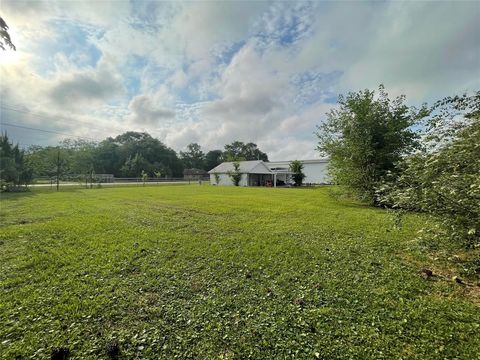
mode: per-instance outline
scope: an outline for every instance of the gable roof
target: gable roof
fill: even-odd
[[[271,174],[271,171],[265,164],[262,160],[255,160],[251,161],[239,161],[240,167],[239,169],[240,173],[263,174]],[[233,172],[234,170],[233,162],[224,162],[208,172],[209,174],[218,173],[226,173]]]

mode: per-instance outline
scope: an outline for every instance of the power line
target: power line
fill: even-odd
[[[30,111],[31,110],[20,109],[10,106],[6,106],[3,104],[1,104],[0,107],[5,110],[31,115],[36,117],[36,118],[48,121],[52,121],[52,119],[48,118],[41,114]],[[86,125],[87,125],[92,129],[96,129],[102,131],[111,131],[113,127],[105,128],[92,126],[94,125],[91,122],[79,120],[77,119],[67,118],[63,116],[59,116],[59,118],[69,121],[80,123]],[[127,131],[124,129],[117,128],[115,129],[122,132]],[[54,119],[53,119],[53,121],[59,121]]]
[[[15,124],[2,122],[0,117],[0,126],[4,125],[7,126],[19,128],[46,133],[54,134],[81,139],[85,139],[97,142],[102,140],[89,137],[77,135],[69,134],[57,131],[38,128],[29,127]],[[54,121],[59,122],[55,119],[50,119],[40,114],[24,109],[20,109],[10,106],[6,106],[0,103],[0,108],[5,110],[10,111],[26,114],[34,116],[39,119],[47,121]],[[63,116],[59,116],[59,117],[69,121],[77,122],[83,124],[88,125],[90,129],[96,129],[100,131],[108,131],[110,132],[115,129],[114,127],[106,128],[93,127],[91,123],[84,121],[76,119],[67,118]],[[128,131],[128,129],[121,129],[117,127],[116,130],[122,133]],[[153,129],[154,132],[159,130]]]
[[[63,133],[51,130],[47,130],[43,129],[29,127],[18,125],[7,123],[2,122],[0,125],[3,126],[8,126],[13,127],[30,130],[37,131],[65,136],[72,137],[81,138],[90,140],[95,141],[99,141],[98,139],[70,134]]]
[[[65,120],[80,123],[89,126],[90,129],[95,129],[99,131],[105,131],[110,132],[113,130],[123,133],[131,130],[127,128],[111,127],[106,128],[92,126],[91,122],[76,119],[68,118],[64,116],[57,116],[60,118]],[[4,104],[0,104],[0,108],[4,109],[4,110],[16,112],[30,115],[34,116],[39,119],[47,121],[52,121],[59,122],[56,119],[48,118],[44,115],[30,111],[30,110],[16,108],[10,105],[6,106]],[[134,131],[138,131],[145,132],[143,131],[152,132],[158,132],[160,129],[150,129],[146,130],[142,129],[143,130],[132,130]],[[69,135],[70,136],[78,137],[82,138],[81,136]],[[21,106],[19,103],[15,106]]]

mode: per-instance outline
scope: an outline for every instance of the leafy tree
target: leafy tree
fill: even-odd
[[[380,85],[377,98],[374,91],[365,90],[338,97],[339,108],[330,111],[327,115],[327,120],[318,127],[317,135],[319,139],[318,150],[329,157],[329,172],[335,183],[345,186],[363,200],[374,203],[375,199],[375,189],[388,172],[396,173],[395,164],[405,155],[411,152],[418,147],[418,134],[411,128],[427,115],[429,110],[424,106],[420,109],[410,108],[405,105],[405,96],[400,96],[392,100],[388,96],[383,87]]]
[[[232,181],[235,186],[239,186],[239,184],[241,180],[242,174],[240,171],[240,163],[238,162],[233,162],[233,164],[234,170],[229,172],[228,174]]]
[[[121,176],[121,172],[120,170],[124,163],[126,159],[123,158],[124,154],[120,154],[120,145],[111,138],[106,139],[98,144],[95,150],[96,168],[95,170],[99,173],[110,174],[117,176]]]
[[[18,145],[13,145],[8,138],[7,134],[5,133],[0,134],[0,170],[1,190],[13,190],[20,185],[28,185],[32,178],[32,170],[26,163],[24,159],[24,151],[19,149]]]
[[[255,160],[269,161],[267,154],[259,150],[256,144],[252,143],[245,144],[245,143],[239,141],[235,141],[230,144],[225,145],[224,149],[223,158],[229,161]]]
[[[67,149],[61,147],[45,146],[47,147],[37,146],[30,146],[25,155],[26,163],[32,168],[34,177],[40,177],[45,176],[50,177],[63,176],[72,173],[70,170],[70,157]],[[60,174],[57,173],[60,169]]]
[[[381,203],[396,208],[423,211],[432,215],[442,223],[443,232],[435,232],[431,234],[435,237],[447,235],[451,238],[457,239],[469,246],[480,246],[480,141],[480,91],[472,96],[459,96],[447,98],[437,103],[434,108],[435,113],[428,122],[422,150],[400,162],[398,168],[400,175],[389,179],[378,189],[377,194]]]
[[[33,172],[33,177],[50,176],[50,171],[54,169],[53,162],[53,155],[51,156],[47,155],[47,148],[49,149],[49,152],[53,152],[54,148],[53,147],[44,147],[37,145],[31,145],[25,152],[25,160],[29,167],[30,166]],[[51,157],[52,161],[46,161],[51,159]]]
[[[205,155],[201,149],[200,145],[196,143],[192,143],[187,146],[187,152],[180,152],[180,157],[183,162],[184,167],[190,169],[203,169],[205,166]]]
[[[145,172],[144,168],[145,169],[149,167],[148,163],[142,155],[138,153],[136,153],[133,157],[129,157],[121,169],[123,176],[130,177],[136,177],[141,176],[142,172]]]
[[[0,47],[2,50],[6,50],[6,46],[15,51],[16,49],[15,45],[12,43],[11,38],[8,32],[9,27],[8,26],[2,17],[0,17]]]
[[[250,142],[250,143],[245,144],[242,151],[243,151],[243,156],[244,156],[246,160],[259,160],[268,161],[268,157],[267,154],[259,150],[256,144]]]
[[[157,139],[146,133],[133,132],[131,131],[120,135],[115,138],[110,138],[106,140],[115,146],[109,145],[107,155],[110,155],[119,160],[112,172],[116,176],[120,176],[124,172],[122,169],[128,159],[133,159],[138,154],[142,156],[145,161],[146,165],[143,169],[151,174],[157,169],[163,169],[161,170],[165,175],[172,176],[181,177],[183,173],[183,165],[174,150],[170,149]],[[137,177],[140,173],[138,171]]]
[[[225,145],[224,148],[225,150],[222,157],[228,161],[242,161],[247,159],[244,156],[243,151],[244,143],[239,141],[235,141],[230,144]]]
[[[295,160],[290,163],[290,170],[293,174],[292,176],[296,187],[297,186],[301,186],[305,177],[305,175],[303,172],[303,164],[300,160]]]
[[[70,174],[80,175],[86,182],[89,178],[91,182],[94,172],[100,172],[96,156],[96,149],[97,143],[89,141],[66,139],[61,142],[62,151],[68,159],[69,166],[68,170]]]
[[[208,171],[214,168],[223,162],[223,152],[220,150],[210,150],[205,156],[205,165],[204,170]]]

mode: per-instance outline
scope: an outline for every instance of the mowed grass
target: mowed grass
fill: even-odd
[[[434,266],[434,260],[414,241],[421,219],[417,216],[407,216],[401,229],[395,229],[389,212],[331,198],[328,188],[304,189],[238,188],[193,185],[79,190],[56,192],[38,190],[28,194],[2,194],[0,240],[0,357],[5,359],[24,358],[48,358],[53,347],[68,347],[72,359],[107,359],[106,345],[118,341],[122,358],[268,359],[399,358],[435,359],[444,358],[477,359],[480,352],[480,307],[473,294],[477,284],[462,285],[443,277],[428,281],[420,275],[422,266]]]

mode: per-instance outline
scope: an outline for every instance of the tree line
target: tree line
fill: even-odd
[[[34,145],[25,150],[21,150],[18,146],[10,142],[6,133],[0,134],[0,175],[4,189],[18,187],[18,185],[27,184],[35,177],[65,177],[72,175],[87,177],[93,174],[111,174],[117,177],[139,177],[143,176],[156,177],[182,177],[184,169],[194,169],[208,171],[224,161],[249,160],[259,159],[268,161],[268,155],[261,151],[256,144],[237,141],[225,145],[224,150],[212,150],[205,153],[199,144],[193,143],[188,145],[186,151],[182,151],[178,154],[159,140],[147,133],[130,131],[115,137],[111,137],[99,142],[74,139],[67,139],[62,141],[59,146],[42,146]]]

